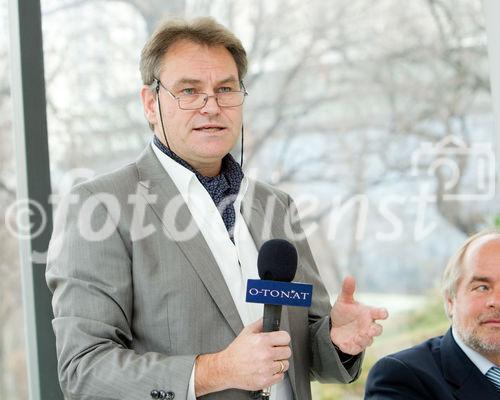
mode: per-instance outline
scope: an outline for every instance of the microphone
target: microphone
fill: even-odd
[[[257,263],[258,271],[261,280],[277,281],[284,282],[291,282],[295,275],[297,267],[298,256],[295,247],[288,241],[281,239],[272,239],[264,243],[259,251]],[[278,331],[280,326],[282,305],[272,304],[264,304],[263,325],[263,331],[266,332]]]
[[[263,244],[259,251],[257,263],[258,271],[261,280],[257,280],[249,279],[247,285],[246,301],[249,302],[264,304],[263,322],[263,332],[269,332],[278,331],[280,327],[282,307],[282,305],[308,307],[311,305],[312,297],[312,285],[300,283],[291,282],[296,274],[298,258],[297,252],[292,243],[282,239],[271,239]],[[267,388],[262,391],[261,400],[269,400],[270,394],[270,388]]]

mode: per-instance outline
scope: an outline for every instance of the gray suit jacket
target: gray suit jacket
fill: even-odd
[[[152,389],[172,391],[177,399],[186,399],[189,380],[196,355],[220,351],[226,347],[244,327],[217,263],[199,230],[190,240],[175,240],[193,219],[185,203],[172,201],[173,197],[181,198],[175,185],[148,145],[137,161],[113,172],[75,186],[69,196],[59,206],[49,250],[46,278],[53,295],[54,320],[53,327],[56,335],[60,383],[67,399],[149,399]],[[281,328],[290,332],[292,353],[289,374],[296,400],[311,399],[310,379],[332,382],[350,382],[359,375],[361,359],[347,371],[342,365],[329,337],[329,297],[321,281],[306,239],[297,238],[294,242],[299,254],[299,266],[295,280],[314,284],[313,303],[311,308],[284,308]],[[242,204],[242,213],[258,249],[268,238],[284,238],[290,240],[290,232],[302,232],[290,196],[265,184],[252,181]],[[256,394],[240,390],[228,390],[208,395],[202,399],[247,399]],[[273,210],[272,218],[265,214],[265,204]]]

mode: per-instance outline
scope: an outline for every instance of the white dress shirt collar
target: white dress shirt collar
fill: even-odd
[[[482,355],[465,344],[456,331],[452,327],[452,335],[457,344],[472,362],[481,372],[484,375],[491,368],[496,365]]]
[[[190,191],[193,180],[197,179],[196,175],[191,171],[164,153],[151,141],[151,146],[158,159],[166,171],[167,171],[182,195],[186,196]],[[242,198],[248,189],[248,181],[246,177],[243,177],[240,188],[239,193],[235,202],[236,204],[240,203]]]
[[[191,171],[168,156],[164,153],[151,141],[151,146],[158,159],[166,171],[168,171],[170,176],[179,190],[182,195],[189,192],[190,183],[192,179],[196,179],[196,175]]]

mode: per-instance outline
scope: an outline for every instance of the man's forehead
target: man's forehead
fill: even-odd
[[[163,56],[162,61],[162,69],[181,69],[185,72],[192,71],[215,70],[228,71],[228,73],[237,73],[237,66],[231,53],[223,45],[210,46],[198,43],[188,40],[179,40],[173,44]]]
[[[470,276],[475,275],[478,271],[483,269],[495,271],[495,270],[500,271],[500,234],[493,233],[481,237],[471,243],[464,256],[463,262],[466,268],[465,274]]]
[[[206,83],[205,80],[187,76],[183,76],[173,82],[174,86],[186,84],[195,85],[202,85]],[[237,84],[238,82],[237,78],[233,75],[230,75],[225,78],[220,79],[213,82],[217,85],[228,84]]]

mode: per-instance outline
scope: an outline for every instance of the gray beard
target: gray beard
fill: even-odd
[[[486,341],[482,340],[475,329],[470,330],[462,329],[462,327],[454,326],[454,328],[464,343],[471,348],[477,352],[481,354],[500,354],[500,344],[496,343],[490,343]]]

